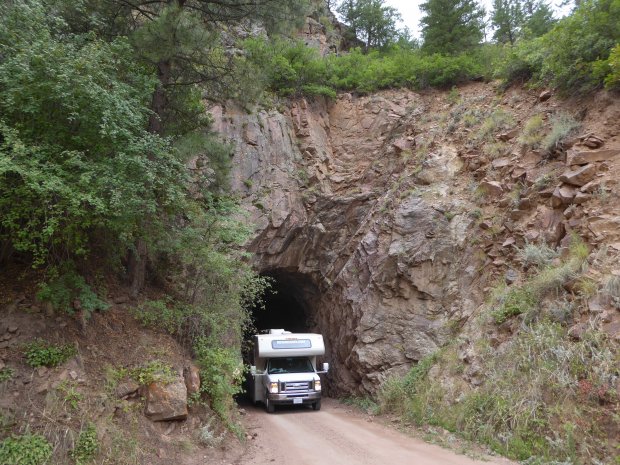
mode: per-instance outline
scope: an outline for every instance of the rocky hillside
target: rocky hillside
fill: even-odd
[[[616,444],[619,430],[617,419],[619,385],[617,367],[620,336],[620,269],[617,264],[620,245],[618,182],[620,171],[620,103],[615,95],[603,92],[584,100],[563,100],[548,91],[542,93],[515,88],[500,93],[494,84],[475,83],[445,92],[388,91],[366,96],[343,94],[335,101],[294,101],[286,108],[259,110],[251,114],[229,107],[212,109],[220,132],[235,145],[234,182],[250,212],[257,233],[249,248],[255,255],[255,266],[293,295],[305,312],[306,327],[326,335],[332,370],[328,378],[329,393],[340,395],[374,395],[391,375],[402,375],[439,349],[458,345],[457,369],[450,372],[433,371],[435,379],[452,386],[454,400],[484,384],[489,375],[485,362],[517,341],[522,327],[533,319],[560,324],[576,344],[591,329],[611,342],[603,384],[603,416],[608,419],[604,437]],[[584,361],[588,369],[598,370],[595,360]],[[581,387],[587,375],[575,375]]]
[[[256,266],[264,273],[276,274],[289,281],[307,302],[309,326],[326,334],[334,367],[330,385],[333,393],[372,393],[389,374],[404,371],[453,337],[454,327],[464,325],[486,299],[491,285],[501,278],[515,283],[521,279],[516,253],[527,243],[566,248],[572,234],[581,237],[595,253],[605,248],[605,263],[612,264],[619,250],[617,186],[620,146],[618,127],[620,105],[615,97],[602,93],[587,101],[562,101],[548,92],[541,94],[514,89],[499,95],[493,85],[476,83],[448,92],[413,93],[406,91],[389,91],[369,96],[340,95],[336,102],[298,100],[282,111],[265,109],[250,115],[233,108],[214,108],[218,129],[236,144],[235,187],[243,192],[257,232],[249,249],[256,253]],[[611,337],[618,338],[620,313],[594,300],[583,311],[585,319],[596,314]],[[614,266],[588,271],[597,284],[605,277],[618,275]]]

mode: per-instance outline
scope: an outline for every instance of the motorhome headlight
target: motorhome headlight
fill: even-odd
[[[321,391],[321,381],[319,380],[315,380],[314,383],[314,387],[315,391]]]
[[[269,389],[270,393],[278,393],[279,391],[278,387],[278,383],[276,382],[271,382],[270,385]]]

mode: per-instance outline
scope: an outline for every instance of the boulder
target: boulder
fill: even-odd
[[[574,203],[579,204],[585,203],[586,202],[592,198],[592,195],[587,193],[581,192],[577,192],[574,199]]]
[[[186,419],[188,414],[187,397],[187,389],[184,380],[179,376],[171,382],[166,384],[158,381],[149,384],[146,389],[146,403],[145,414],[153,421],[159,421],[182,420]]]
[[[582,150],[572,149],[567,152],[567,165],[583,165],[595,162],[611,160],[620,154],[620,149],[594,150]]]
[[[516,128],[504,133],[502,133],[497,136],[497,139],[501,141],[506,142],[512,139],[518,135],[519,134],[519,130],[520,129]]]
[[[200,373],[198,368],[193,364],[189,364],[191,365],[185,367],[183,371],[183,375],[188,395],[194,394],[199,392],[200,386]]]
[[[551,205],[556,208],[572,203],[577,194],[577,190],[575,187],[567,185],[561,185],[556,188],[553,193],[551,199]]]
[[[124,398],[130,397],[137,393],[140,387],[140,386],[135,380],[129,379],[118,384],[115,390],[116,397],[123,399]]]
[[[578,168],[565,171],[560,177],[560,181],[569,184],[576,186],[582,186],[586,184],[591,181],[594,177],[596,173],[596,166],[592,164],[588,164]]]
[[[598,148],[604,145],[604,139],[595,135],[589,134],[584,136],[583,136],[579,139],[581,139],[581,144],[585,145],[586,147],[593,148]]]
[[[409,150],[412,148],[412,142],[410,141],[406,138],[402,137],[394,141],[392,145],[398,154],[404,151]]]
[[[503,193],[503,189],[502,184],[496,181],[484,181],[480,183],[480,187],[487,195],[494,196],[498,196]]]
[[[538,99],[541,102],[543,102],[550,99],[551,98],[553,94],[552,91],[548,90],[545,90],[539,94]]]

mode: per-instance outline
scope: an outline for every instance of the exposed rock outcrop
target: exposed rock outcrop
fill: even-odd
[[[215,128],[236,144],[233,177],[234,187],[243,192],[255,226],[255,237],[248,247],[255,255],[255,266],[259,271],[284,276],[307,309],[308,328],[325,334],[332,369],[326,385],[331,392],[372,393],[388,375],[403,372],[445,343],[483,302],[485,286],[500,279],[513,283],[519,278],[509,273],[515,249],[529,242],[543,241],[553,246],[565,244],[568,233],[577,232],[595,241],[617,227],[613,214],[587,217],[587,205],[604,184],[600,177],[610,167],[603,164],[617,163],[616,146],[607,144],[606,137],[589,134],[575,139],[565,161],[543,159],[539,150],[518,150],[519,125],[499,130],[492,138],[516,148],[492,160],[472,143],[477,137],[467,125],[456,125],[465,106],[451,104],[432,93],[421,95],[406,90],[383,92],[369,96],[340,95],[335,102],[298,100],[282,111],[260,110],[252,114],[233,108],[213,108]],[[484,85],[473,84],[468,92],[468,100],[490,115],[494,94]],[[553,105],[549,95],[539,99],[532,113]]]

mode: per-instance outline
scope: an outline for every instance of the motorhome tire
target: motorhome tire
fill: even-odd
[[[275,411],[275,406],[269,399],[267,395],[266,396],[265,405],[267,413],[274,413]]]
[[[321,400],[318,400],[312,404],[312,406],[313,410],[318,411],[321,409]]]

